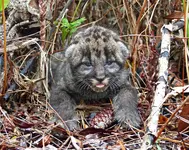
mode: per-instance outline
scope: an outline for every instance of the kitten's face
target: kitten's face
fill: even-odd
[[[110,85],[110,82],[114,80],[113,77],[114,79],[115,74],[119,72],[123,67],[119,62],[115,61],[117,60],[112,59],[107,60],[102,57],[97,57],[95,56],[93,60],[89,60],[89,58],[85,57],[84,57],[75,69],[75,73],[79,80],[79,81],[83,80],[81,84],[81,89],[83,85],[83,87],[86,91],[89,86],[93,91],[98,92],[102,92],[106,90]]]
[[[71,65],[73,73],[75,84],[77,88],[84,92],[91,91],[99,93],[108,90],[108,89],[112,91],[119,87],[120,84],[122,84],[120,80],[120,74],[124,68],[125,60],[128,54],[128,50],[126,46],[121,42],[116,34],[108,30],[101,27],[94,28],[89,29],[84,32],[78,33],[73,40],[71,45],[68,48],[65,53],[65,55],[68,59]]]

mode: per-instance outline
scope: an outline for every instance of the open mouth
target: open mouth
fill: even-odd
[[[106,85],[102,83],[98,84],[97,84],[93,86],[92,85],[92,90],[99,93],[102,92],[103,92],[107,89],[107,85]]]
[[[92,79],[91,81],[92,85],[91,83],[91,89],[95,92],[99,92],[97,93],[104,92],[106,89],[107,91],[108,86],[109,78],[104,79],[102,82],[97,81],[96,79]]]

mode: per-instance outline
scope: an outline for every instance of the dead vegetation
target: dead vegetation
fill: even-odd
[[[173,21],[177,22],[186,14],[184,9],[188,4],[183,5],[183,1],[171,0],[173,1],[153,0],[135,0],[131,1],[125,0],[37,0],[11,0],[9,6],[5,9],[6,21],[6,30],[3,21],[0,27],[1,46],[0,51],[0,100],[1,104],[0,111],[0,149],[34,149],[34,148],[57,149],[140,149],[146,132],[148,132],[148,117],[152,109],[154,95],[158,79],[159,66],[158,59],[161,55],[161,29],[163,25]],[[65,31],[62,22],[63,18],[67,18],[69,23],[76,21],[83,17],[87,20],[77,27],[78,29],[95,24],[104,26],[116,31],[127,44],[132,52],[132,54],[125,67],[131,67],[133,74],[133,83],[138,89],[140,98],[138,107],[143,123],[140,129],[131,128],[130,130],[123,130],[116,124],[110,126],[111,115],[112,111],[104,106],[97,107],[91,105],[90,110],[96,109],[101,112],[96,114],[96,120],[92,119],[93,125],[96,121],[102,122],[106,129],[87,128],[90,122],[82,119],[82,130],[72,132],[60,127],[65,122],[60,119],[57,122],[57,115],[48,104],[49,98],[48,72],[51,71],[48,65],[50,55],[59,51],[63,51],[69,40],[71,33],[69,29]],[[172,32],[168,70],[168,79],[165,97],[165,101],[162,105],[158,122],[158,128],[157,135],[153,136],[153,149],[189,149],[189,132],[188,128],[189,120],[189,110],[187,85],[188,83],[188,54],[186,34],[186,27],[179,30]],[[62,40],[62,34],[66,38]]]

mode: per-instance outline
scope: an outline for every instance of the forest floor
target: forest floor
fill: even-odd
[[[1,105],[0,110],[0,149],[48,149],[52,150],[61,149],[112,149],[130,150],[139,149],[146,149],[141,146],[150,143],[149,149],[177,150],[184,149],[189,149],[189,117],[188,82],[189,78],[187,32],[189,32],[186,26],[188,2],[184,5],[182,0],[177,0],[167,1],[159,0],[155,1],[139,0],[130,1],[120,0],[115,1],[110,0],[11,0],[9,4],[1,13],[3,18],[0,27],[0,101]],[[101,25],[116,31],[127,44],[132,53],[126,66],[131,68],[133,84],[137,89],[139,93],[138,109],[142,120],[142,124],[140,128],[123,129],[116,123],[112,123],[105,128],[93,128],[83,114],[84,111],[79,111],[81,118],[81,130],[70,131],[63,127],[64,122],[51,107],[49,103],[49,96],[48,73],[50,69],[48,66],[50,55],[57,52],[64,50],[64,46],[68,43],[72,33],[77,29],[84,28],[93,24]],[[181,20],[181,25],[179,29],[170,30],[170,41],[167,47],[170,51],[166,58],[168,65],[162,64],[166,67],[165,72],[165,83],[166,87],[165,91],[157,91],[157,86],[159,82],[159,73],[161,69],[160,58],[162,55],[162,44],[164,40],[162,36],[162,29],[163,25],[178,23],[180,25]],[[112,113],[111,104],[99,106],[90,106],[99,110],[96,116],[97,120],[104,122],[108,120],[106,117]],[[159,101],[163,101],[157,111],[157,116],[152,114],[154,104],[158,101],[154,98],[157,92],[163,95],[163,99],[159,98]],[[158,117],[152,128],[149,122],[153,122],[153,118]],[[146,141],[145,136],[150,133],[151,138]]]

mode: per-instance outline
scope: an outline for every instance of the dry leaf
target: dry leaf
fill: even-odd
[[[182,117],[188,120],[189,122],[189,102],[187,103],[183,106],[182,111],[180,115]],[[182,131],[189,126],[189,124],[181,120],[179,120],[178,125],[178,131],[181,132]]]

